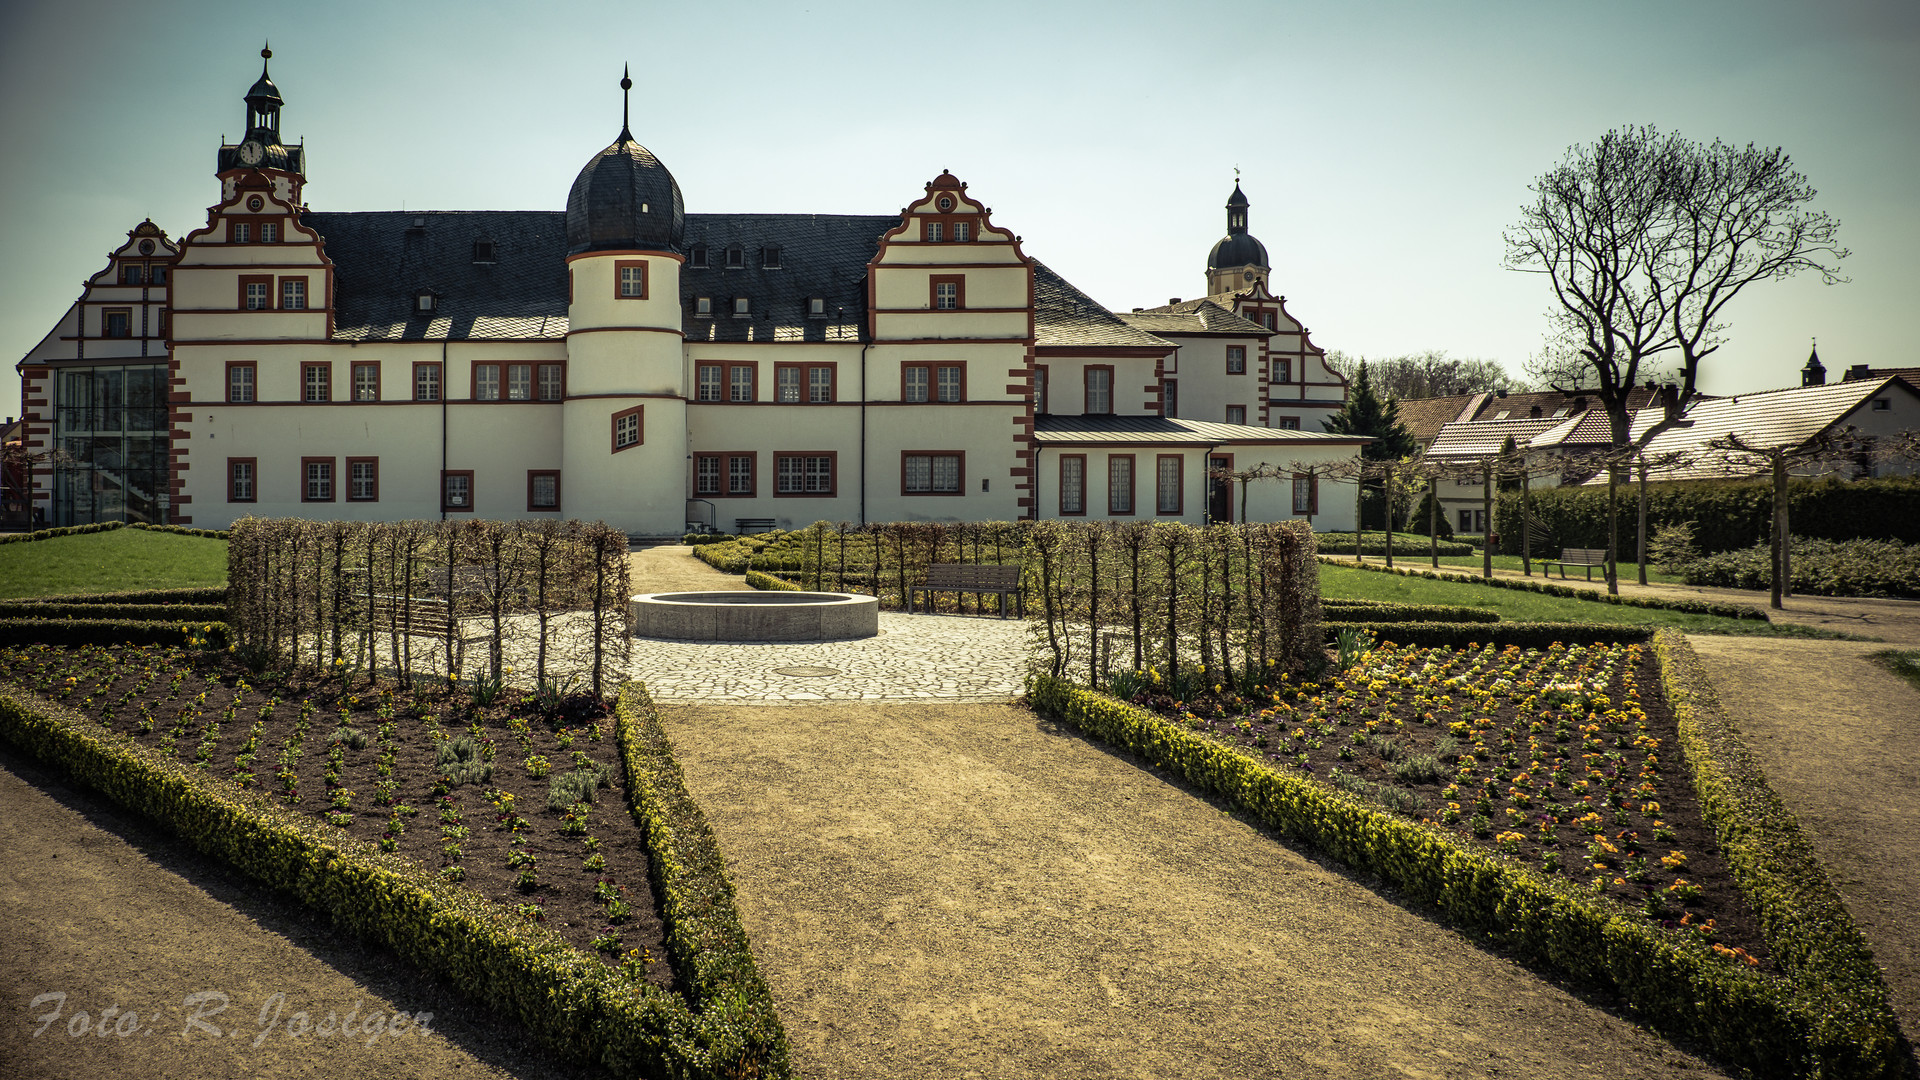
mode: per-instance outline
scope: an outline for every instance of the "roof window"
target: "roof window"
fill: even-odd
[[[437,296],[429,290],[420,290],[415,294],[413,310],[416,315],[432,315],[437,309]]]
[[[482,239],[473,241],[472,261],[477,264],[491,264],[495,262],[495,245],[491,240]]]
[[[1497,421],[1506,420],[1511,416],[1512,412],[1511,410],[1501,410],[1492,418]]]
[[[780,246],[772,245],[762,247],[762,266],[769,269],[782,268],[782,250]]]
[[[727,269],[740,269],[744,267],[744,256],[743,249],[738,245],[732,245],[727,248],[725,253]]]
[[[712,317],[712,298],[705,296],[695,298],[695,305],[694,314],[698,317]]]
[[[750,317],[750,299],[746,297],[736,297],[733,301],[733,317],[738,318]]]
[[[826,314],[824,298],[816,297],[808,299],[807,315],[811,318],[824,318]]]
[[[703,243],[692,247],[689,252],[688,267],[693,268],[699,268],[703,269],[708,267],[708,259],[707,248]]]

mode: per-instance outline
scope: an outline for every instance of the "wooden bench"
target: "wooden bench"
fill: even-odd
[[[447,600],[436,598],[377,594],[370,598],[369,621],[374,634],[396,634],[401,637],[427,637],[439,642],[452,640],[454,647],[454,671],[460,670],[464,662],[464,648],[468,643],[492,643],[491,631],[460,633],[460,619],[451,617]]]
[[[1565,548],[1558,559],[1540,559],[1544,577],[1547,567],[1559,564],[1561,577],[1566,579],[1566,567],[1571,566],[1583,566],[1586,570],[1587,580],[1591,581],[1591,572],[1593,568],[1606,566],[1606,549],[1589,549]]]
[[[925,582],[909,591],[908,612],[915,610],[914,596],[924,593],[926,598],[926,611],[931,614],[935,611],[933,594],[938,591],[949,591],[957,593],[994,594],[999,597],[1001,619],[1006,617],[1009,596],[1013,597],[1019,608],[1019,613],[1024,617],[1024,591],[1020,581],[1022,570],[1020,566],[963,564],[931,564]]]
[[[772,531],[776,527],[774,518],[736,518],[734,521],[736,534],[741,535],[764,531]]]

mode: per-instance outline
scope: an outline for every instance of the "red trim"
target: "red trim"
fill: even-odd
[[[901,452],[901,496],[932,496],[945,497],[964,496],[966,489],[965,451],[947,451],[911,450]],[[958,460],[958,472],[956,486],[953,491],[937,491],[933,490],[911,491],[907,488],[906,462],[908,457],[924,456],[931,458],[953,458]],[[930,462],[929,475],[929,483],[932,483]]]
[[[1179,516],[1184,514],[1184,455],[1174,454],[1158,454],[1156,458],[1155,492],[1156,516]],[[1169,460],[1176,462],[1176,468],[1174,492],[1174,509],[1170,510],[1161,509],[1159,488],[1160,464]]]
[[[936,274],[929,277],[929,310],[967,310],[966,295],[966,276],[953,274]],[[939,302],[940,285],[953,285],[955,294],[954,303],[951,307],[942,307]],[[1025,309],[981,309],[985,311],[1020,311]]]
[[[444,513],[474,512],[474,504],[478,501],[473,478],[474,474],[473,470],[442,470],[441,475],[441,508]],[[467,504],[463,506],[449,505],[447,501],[447,479],[461,475],[467,480]]]
[[[955,404],[970,403],[968,393],[968,361],[914,361],[901,363],[900,388],[900,404]],[[958,399],[942,400],[939,396],[939,370],[957,367],[959,374]],[[927,397],[923,400],[909,400],[906,395],[907,371],[913,368],[925,368],[925,382]],[[984,404],[1011,404],[1008,402],[980,402]]]
[[[561,470],[528,470],[528,487],[527,510],[531,513],[556,513],[562,510]],[[549,506],[536,505],[534,499],[534,485],[536,477],[552,476],[554,489],[554,503]]]
[[[446,386],[442,364],[438,361],[425,362],[415,361],[412,365],[412,380],[409,400],[418,403],[438,403],[446,398]],[[435,387],[437,394],[435,398],[427,399],[419,397],[420,373],[423,368],[430,368],[436,372]]]
[[[225,391],[226,403],[250,404],[259,401],[259,385],[256,361],[226,361],[225,366]],[[233,371],[238,368],[245,368],[252,372],[248,388],[251,397],[244,400],[234,398]]]
[[[1057,472],[1057,507],[1059,516],[1086,516],[1086,468],[1087,454],[1060,454]],[[1065,497],[1068,492],[1068,486],[1066,476],[1066,465],[1069,460],[1078,462],[1080,476],[1077,493],[1079,498],[1080,508],[1076,510],[1067,510]]]
[[[722,451],[718,452],[698,452],[694,454],[694,487],[695,497],[706,498],[730,498],[753,497],[757,488],[757,451]],[[731,465],[733,458],[744,457],[750,460],[748,488],[743,491],[733,490]],[[699,487],[699,465],[702,460],[713,460],[716,464],[715,476],[718,487],[712,491],[702,491]]]
[[[1137,477],[1136,458],[1134,454],[1111,454],[1107,456],[1108,474],[1108,516],[1134,516],[1138,513],[1137,498]],[[1127,509],[1115,509],[1113,477],[1113,465],[1120,460],[1128,461],[1127,496]]]
[[[338,478],[336,458],[330,457],[301,457],[300,462],[299,482],[300,486],[300,501],[304,503],[313,503],[318,502],[331,503],[337,501],[338,493]],[[308,479],[308,471],[310,466],[322,464],[327,465],[327,495],[323,498],[312,497]],[[256,486],[258,481],[256,469]]]
[[[275,306],[279,311],[305,311],[314,310],[311,300],[308,275],[286,275],[278,278],[275,293]],[[302,305],[299,309],[286,306],[286,286],[292,282],[300,282]]]
[[[621,300],[644,300],[649,298],[649,263],[645,260],[617,260],[614,265],[614,298]],[[637,294],[624,292],[624,271],[629,268],[639,268],[639,290]]]
[[[275,279],[273,275],[243,274],[238,279],[237,309],[241,311],[261,311],[274,310],[276,306],[276,299],[273,292]],[[250,307],[248,303],[248,285],[262,285],[266,288],[265,303],[260,307]],[[184,309],[196,314],[199,309]],[[204,309],[209,311],[218,309]]]
[[[774,463],[773,472],[774,481],[773,498],[837,498],[837,451],[822,450],[818,451],[780,451],[773,454]],[[779,472],[781,461],[788,459],[809,459],[823,457],[828,459],[828,489],[823,492],[811,491],[783,492],[779,490]],[[803,467],[802,477],[803,481],[805,476]]]
[[[775,404],[837,404],[837,361],[816,362],[794,361],[779,361],[774,363],[775,380],[773,394]],[[780,375],[787,370],[797,371],[799,397],[797,401],[789,402],[781,400]],[[828,371],[827,389],[828,397],[823,401],[814,401],[811,397],[811,371],[817,368],[824,368]]]
[[[346,457],[345,462],[346,502],[379,502],[379,457]],[[372,485],[372,494],[362,499],[353,495],[354,485],[353,471],[356,464],[371,464],[373,468]]]
[[[613,413],[611,417],[610,443],[612,453],[618,453],[644,444],[644,404]],[[635,440],[625,445],[620,444],[620,433],[621,421],[630,415],[635,421]]]
[[[300,386],[297,401],[306,404],[333,402],[331,372],[332,360],[302,362],[300,370]],[[326,395],[322,398],[308,398],[308,371],[316,368],[323,369],[325,373],[324,388]],[[258,395],[256,387],[256,399]]]
[[[356,402],[378,402],[382,400],[382,365],[378,362],[351,362],[350,370],[349,400]],[[360,394],[360,372],[370,369],[373,375],[372,386],[372,397],[363,399]]]
[[[259,477],[257,457],[234,457],[227,459],[227,502],[232,503],[253,503],[258,501],[259,487]],[[250,479],[252,494],[244,498],[238,497],[235,492],[235,467],[242,464],[248,466],[251,472]],[[304,491],[304,475],[302,481]]]
[[[1114,415],[1117,411],[1114,399],[1117,392],[1116,381],[1116,374],[1114,365],[1087,364],[1083,370],[1083,415]],[[1107,408],[1097,413],[1091,408],[1091,373],[1095,371],[1104,371],[1107,376]]]

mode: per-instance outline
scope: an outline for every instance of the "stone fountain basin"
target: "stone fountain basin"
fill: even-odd
[[[769,591],[643,593],[630,598],[630,612],[634,635],[647,638],[741,642],[783,642],[850,640],[878,635],[878,602],[877,597],[844,593]]]

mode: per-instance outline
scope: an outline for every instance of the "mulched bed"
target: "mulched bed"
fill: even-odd
[[[1653,922],[1708,944],[1737,962],[1773,971],[1759,920],[1740,892],[1698,805],[1651,650],[1641,644],[1544,650],[1419,648],[1381,645],[1357,666],[1319,681],[1281,681],[1244,696],[1183,677],[1187,696],[1175,696],[1157,671],[1117,678],[1110,690],[1283,771],[1302,771],[1396,812],[1452,831],[1463,839],[1584,887]]]
[[[664,988],[675,988],[658,903],[649,886],[649,854],[626,808],[625,781],[608,708],[587,696],[542,699],[509,688],[482,705],[469,687],[411,687],[357,677],[350,686],[311,670],[251,675],[226,656],[158,646],[54,647],[0,648],[0,679],[77,710],[159,754],[193,764],[339,827],[344,835],[400,853],[555,931],[579,948]],[[549,784],[583,764],[604,780],[589,803],[549,809]],[[529,775],[528,757],[544,757],[551,769],[544,779]],[[443,746],[472,749],[468,759],[441,763]]]

